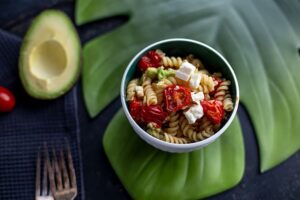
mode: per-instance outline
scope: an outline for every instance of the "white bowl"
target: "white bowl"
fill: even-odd
[[[222,135],[232,122],[236,114],[238,108],[239,100],[239,88],[237,80],[234,72],[232,68],[228,62],[221,54],[211,47],[203,43],[194,40],[181,38],[174,38],[159,41],[155,43],[151,44],[143,49],[131,60],[126,69],[123,76],[121,84],[121,100],[123,109],[128,120],[131,125],[136,133],[145,141],[149,144],[163,151],[180,153],[193,151],[204,147],[213,142]],[[231,91],[232,97],[234,104],[234,108],[229,118],[221,128],[215,134],[208,138],[204,140],[197,142],[185,144],[175,144],[166,142],[156,138],[150,135],[137,124],[132,117],[128,109],[128,106],[126,100],[126,91],[128,82],[133,78],[134,71],[136,71],[137,63],[144,54],[150,50],[154,49],[160,49],[164,51],[167,55],[176,55],[181,54],[185,55],[189,54],[193,54],[201,59],[205,64],[209,64],[208,69],[214,69],[213,72],[221,72],[225,78],[231,80]]]

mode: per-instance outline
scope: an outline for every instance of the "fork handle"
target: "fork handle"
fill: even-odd
[[[51,196],[40,196],[35,199],[37,200],[53,200],[55,199]]]

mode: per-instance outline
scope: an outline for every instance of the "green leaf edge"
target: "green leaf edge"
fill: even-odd
[[[110,153],[109,154],[110,136],[113,134],[109,132],[111,128],[112,128],[116,127],[114,123],[122,118],[127,121],[127,120],[123,111],[123,109],[120,109],[114,116],[113,118],[106,129],[103,140],[102,140],[105,153],[107,155],[108,159],[114,170],[117,175],[125,188],[134,199],[141,199],[132,192],[132,189],[130,184],[125,184],[125,180],[120,171],[117,170],[114,165],[114,160]],[[206,193],[205,192],[201,198],[200,196],[201,199],[210,196],[221,193],[239,184],[243,177],[245,169],[245,152],[244,145],[243,145],[242,146],[241,155],[243,158],[238,160],[241,160],[241,167],[240,165],[241,170],[239,174],[236,175],[236,180],[234,180],[224,188],[218,191],[213,191]],[[236,118],[231,126],[236,126],[235,128],[239,129],[239,133],[238,140],[243,144],[243,140],[242,132],[237,118]],[[152,149],[156,151],[154,156],[161,150]],[[137,139],[142,140],[135,135],[134,137],[139,138]],[[191,155],[196,152],[190,152]],[[184,199],[192,199],[190,198],[181,198]],[[131,131],[135,134],[133,130]],[[163,152],[164,153],[163,155],[167,153]],[[147,144],[145,143],[145,145],[149,145]],[[180,154],[183,155],[185,154]]]

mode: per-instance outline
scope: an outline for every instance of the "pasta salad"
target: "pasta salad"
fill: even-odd
[[[127,92],[126,99],[128,102],[130,114],[139,125],[152,136],[169,143],[184,144],[204,140],[214,134],[221,128],[221,124],[226,120],[233,109],[233,103],[230,91],[231,82],[222,76],[222,74],[217,72],[211,74],[204,66],[200,59],[191,54],[184,57],[169,57],[162,51],[158,49],[149,51],[140,58],[138,65],[140,77],[130,80],[127,86]]]

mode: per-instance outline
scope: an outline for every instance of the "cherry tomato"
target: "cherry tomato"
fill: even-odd
[[[130,111],[131,115],[135,121],[139,124],[146,124],[152,122],[153,122],[158,126],[156,127],[161,127],[162,124],[165,120],[168,114],[164,111],[160,105],[151,105],[149,106],[143,105],[141,101],[137,101],[135,98],[130,104]]]
[[[152,50],[153,51],[149,51],[146,55],[142,56],[142,57],[139,62],[138,64],[138,68],[139,67],[141,71],[145,71],[148,67],[159,67],[160,65],[161,59],[160,55],[156,53],[156,52]]]
[[[161,127],[162,124],[165,120],[168,115],[162,108],[160,105],[151,105],[147,106],[143,106],[142,109],[141,114],[143,122],[147,123],[152,122],[156,123],[157,125],[157,127]]]
[[[142,107],[142,103],[141,101],[137,101],[135,98],[132,102],[131,100],[130,107],[129,105],[130,109],[129,108],[131,115],[133,118],[137,123],[141,123],[142,121],[141,113]]]
[[[204,115],[208,117],[212,122],[216,124],[220,124],[224,116],[223,102],[216,100],[202,100],[201,102],[202,108],[203,106]]]
[[[167,110],[170,112],[175,112],[178,110],[183,109],[191,103],[191,93],[189,89],[185,87],[176,85],[171,85],[167,87],[166,87],[164,91],[164,93],[166,104]]]
[[[15,106],[15,98],[13,94],[8,90],[5,88],[0,86],[0,112],[7,112],[12,111]]]
[[[149,58],[150,58],[152,62],[155,66],[159,66],[160,63],[162,59],[160,55],[157,53],[155,52],[157,51],[151,50],[153,51],[149,51],[147,54]]]
[[[141,71],[143,71],[148,70],[146,69],[152,66],[150,58],[146,56],[143,56],[140,60],[138,64],[138,68],[139,67]]]

